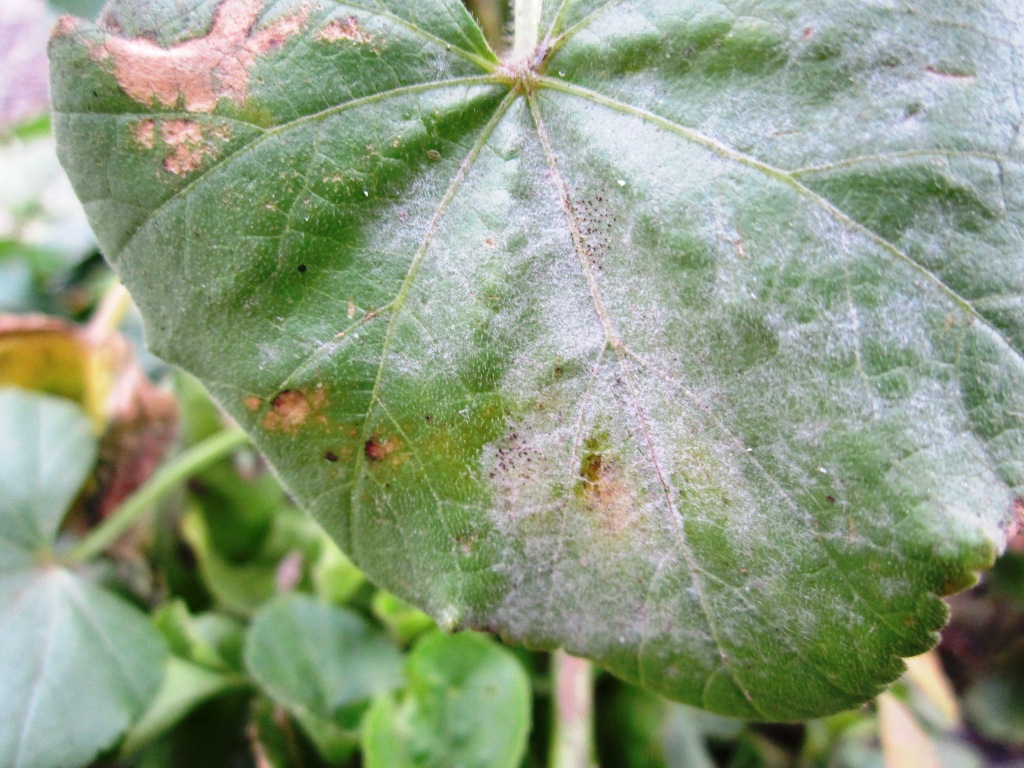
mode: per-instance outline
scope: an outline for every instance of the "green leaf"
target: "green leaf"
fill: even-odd
[[[257,551],[250,553],[249,558],[236,563],[218,549],[211,534],[211,529],[223,521],[210,518],[198,509],[193,510],[184,517],[181,525],[182,535],[195,553],[203,578],[210,592],[226,610],[242,615],[251,615],[278,592],[278,573],[289,558],[295,558],[301,569],[316,558],[323,535],[318,526],[304,514],[294,508],[281,507],[270,521],[270,529]]]
[[[325,538],[319,555],[311,570],[311,576],[318,598],[329,603],[343,604],[356,597],[368,584],[365,576],[331,540]]]
[[[466,768],[516,768],[522,760],[530,727],[530,688],[527,676],[513,655],[484,636],[468,633],[452,636],[434,633],[420,642],[408,658],[406,672],[408,687],[403,697],[385,696],[377,699],[369,713],[364,728],[363,747],[367,768],[421,768],[451,766]]]
[[[850,0],[760,0],[736,6],[701,0],[566,0],[546,3],[541,48],[528,60],[499,63],[457,0],[388,0],[376,4],[225,0],[185,15],[176,3],[116,0],[104,27],[64,20],[51,40],[54,117],[61,155],[105,251],[143,311],[152,349],[199,376],[271,460],[283,482],[374,582],[429,613],[443,627],[492,629],[512,641],[591,657],[627,680],[714,711],[756,719],[791,719],[845,709],[873,696],[934,640],[947,615],[939,596],[963,588],[1000,552],[1015,501],[1024,495],[1024,275],[1020,261],[1024,180],[1017,97],[1022,24],[1012,3],[873,4]]]
[[[31,567],[36,555],[51,547],[61,521],[91,470],[95,459],[97,442],[90,423],[81,411],[69,402],[13,389],[0,389],[0,513],[4,517],[0,530],[0,571],[8,573],[20,567]]]
[[[100,750],[111,745],[144,709],[158,690],[163,673],[164,643],[143,614],[110,593],[55,565],[51,551],[60,521],[92,467],[97,444],[87,415],[67,401],[15,390],[1,390],[0,395],[0,649],[0,723],[0,765],[21,768],[85,765]]]
[[[289,594],[273,600],[255,615],[246,643],[245,662],[250,674],[273,699],[300,715],[308,715],[351,731],[357,728],[364,704],[372,697],[396,688],[401,682],[401,653],[384,633],[372,627],[356,613],[347,609],[325,604],[303,595]]]
[[[964,706],[966,714],[976,729],[988,739],[1016,748],[1024,747],[1024,672],[1022,668],[1024,653],[1019,650],[1012,654],[1008,662],[998,665],[996,669],[982,674],[970,684],[964,694]]]
[[[193,616],[183,600],[175,599],[162,605],[153,615],[153,623],[161,632],[174,655],[212,670],[223,672],[242,672],[241,660],[245,634],[245,629],[239,621],[225,615],[212,612]]]
[[[371,604],[371,609],[374,615],[388,630],[394,638],[403,645],[408,645],[423,633],[435,627],[434,622],[425,614],[390,593],[379,591],[373,597]]]
[[[122,747],[122,751],[127,754],[150,742],[173,727],[200,704],[216,696],[244,685],[244,679],[215,672],[206,667],[169,655],[162,686],[147,710],[129,732]]]

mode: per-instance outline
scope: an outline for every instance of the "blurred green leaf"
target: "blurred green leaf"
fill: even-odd
[[[167,658],[165,675],[159,691],[146,711],[130,730],[121,748],[123,753],[131,753],[141,746],[148,743],[177,724],[190,712],[205,701],[246,684],[244,678],[211,671],[208,667],[198,665],[173,655]]]
[[[1018,651],[997,667],[986,670],[973,681],[964,693],[963,704],[966,716],[973,726],[988,739],[1010,747],[1024,747],[1024,651]]]
[[[530,727],[530,682],[515,657],[486,636],[468,633],[451,636],[438,632],[427,636],[414,648],[406,663],[407,688],[401,695],[381,696],[376,700],[364,724],[363,744],[365,765],[370,768],[516,768],[522,760]]]
[[[344,608],[325,604],[305,595],[289,593],[272,600],[255,615],[246,642],[245,663],[252,677],[270,696],[302,719],[307,716],[330,723],[351,733],[357,730],[366,704],[373,696],[392,690],[401,684],[402,656],[393,641],[354,612]]]
[[[270,530],[257,551],[251,552],[245,560],[233,561],[218,550],[212,539],[211,528],[223,521],[209,519],[199,508],[194,508],[186,514],[181,524],[182,536],[194,552],[205,584],[220,606],[231,612],[246,616],[251,615],[279,591],[279,579],[282,569],[293,563],[298,566],[300,579],[305,577],[308,564],[315,562],[324,535],[317,524],[301,511],[288,506],[279,508],[270,521]]]
[[[51,552],[59,524],[94,463],[96,444],[90,421],[82,411],[67,401],[17,390],[0,390],[0,663],[0,765],[12,768],[48,768],[86,764],[99,750],[111,746],[151,702],[161,683],[166,646],[143,614],[120,599],[57,565]]]
[[[36,565],[36,556],[52,546],[60,523],[91,470],[96,456],[97,440],[88,417],[81,410],[65,400],[16,389],[0,389],[0,513],[3,523],[0,527],[0,569],[10,574],[20,567],[30,568]]]
[[[223,614],[209,613],[193,616],[182,599],[173,599],[160,606],[153,616],[153,622],[163,635],[174,655],[207,668],[224,672],[240,672],[242,668],[242,650],[244,646],[245,628],[240,622]]]
[[[107,0],[48,0],[48,3],[54,11],[61,13],[71,14],[82,18],[93,19],[97,17],[100,11],[105,4]]]
[[[385,591],[378,591],[372,599],[371,608],[374,615],[388,630],[395,639],[404,646],[411,644],[417,637],[437,626],[429,616],[403,600]]]
[[[1019,609],[1024,608],[1024,552],[1013,551],[1006,553],[996,561],[995,565],[989,576],[989,582],[998,593],[1011,599]]]
[[[312,568],[312,578],[317,595],[320,599],[330,603],[343,604],[354,598],[368,583],[365,576],[333,542],[325,536],[320,554]]]

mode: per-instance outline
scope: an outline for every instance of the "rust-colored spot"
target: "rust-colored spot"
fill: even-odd
[[[580,476],[586,481],[591,484],[597,484],[601,477],[602,463],[603,461],[602,454],[597,452],[588,452],[583,458],[580,468]]]
[[[628,525],[631,519],[635,500],[630,486],[619,462],[608,458],[599,451],[600,439],[591,438],[585,444],[586,450],[581,461],[579,472],[581,480],[578,486],[578,493],[589,510],[596,515],[601,526],[613,532],[620,531]]]
[[[343,20],[334,19],[318,33],[317,38],[330,42],[338,42],[344,40],[361,44],[368,44],[373,42],[374,36],[363,30],[355,17],[351,16]]]
[[[65,15],[60,17],[52,33],[53,37],[70,36],[81,26],[81,19],[69,15]]]
[[[198,170],[201,166],[204,158],[213,152],[204,139],[200,126],[193,121],[176,119],[164,122],[161,127],[161,136],[169,148],[169,152],[163,163],[165,170],[176,175],[183,175]]]
[[[288,389],[277,394],[271,402],[271,408],[264,417],[262,425],[265,430],[292,433],[296,432],[314,416],[317,423],[326,424],[326,419],[317,413],[325,405],[326,397],[324,390],[318,387],[311,392],[306,392],[296,389]]]
[[[305,8],[290,16],[281,18],[260,30],[253,31],[264,7],[264,0],[223,0],[217,10],[208,35],[165,48],[147,39],[125,39],[112,33],[94,55],[99,59],[113,58],[116,79],[123,90],[133,99],[147,106],[175,107],[182,101],[185,110],[192,112],[211,112],[221,98],[229,98],[241,106],[247,97],[250,70],[258,55],[277,48],[287,39],[300,31],[308,14]]]
[[[366,457],[372,461],[379,462],[389,458],[394,455],[399,446],[397,439],[393,438],[389,438],[385,439],[375,434],[365,443],[364,450]]]
[[[262,405],[262,401],[259,397],[255,396],[248,396],[243,399],[244,406],[250,411],[255,411],[259,409]]]
[[[1010,548],[1014,551],[1024,551],[1024,498],[1019,497],[1014,499],[1012,510],[1012,515],[1007,532],[1007,536]]]
[[[151,119],[145,119],[139,121],[134,128],[134,136],[138,144],[145,149],[152,149],[155,144],[155,121]]]

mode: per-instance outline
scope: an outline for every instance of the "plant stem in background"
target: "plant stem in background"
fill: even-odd
[[[518,58],[525,57],[531,54],[538,44],[538,34],[542,0],[515,0],[514,15],[514,34],[513,57]]]
[[[125,315],[132,305],[132,300],[130,294],[120,281],[115,279],[107,289],[90,319],[87,326],[87,334],[93,342],[99,343],[117,331]]]
[[[549,768],[594,768],[594,712],[593,667],[589,661],[572,656],[558,649],[552,655],[553,704],[552,732]]]
[[[99,555],[138,521],[144,513],[176,486],[197,472],[217,462],[248,441],[245,433],[239,429],[231,429],[216,434],[193,446],[176,457],[157,472],[110,516],[73,547],[62,560],[69,567],[79,565]]]

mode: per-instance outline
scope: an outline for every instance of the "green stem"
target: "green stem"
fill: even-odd
[[[240,429],[231,429],[216,434],[184,451],[163,467],[130,497],[111,515],[68,551],[63,560],[68,567],[77,566],[99,555],[130,528],[158,501],[180,483],[199,471],[222,459],[247,441],[247,435]]]
[[[553,720],[549,768],[593,768],[596,764],[594,757],[594,679],[593,668],[590,662],[570,655],[558,649],[552,655],[553,703]]]
[[[542,0],[515,0],[514,15],[514,35],[513,58],[524,58],[530,55],[537,47],[539,40],[539,31]]]

